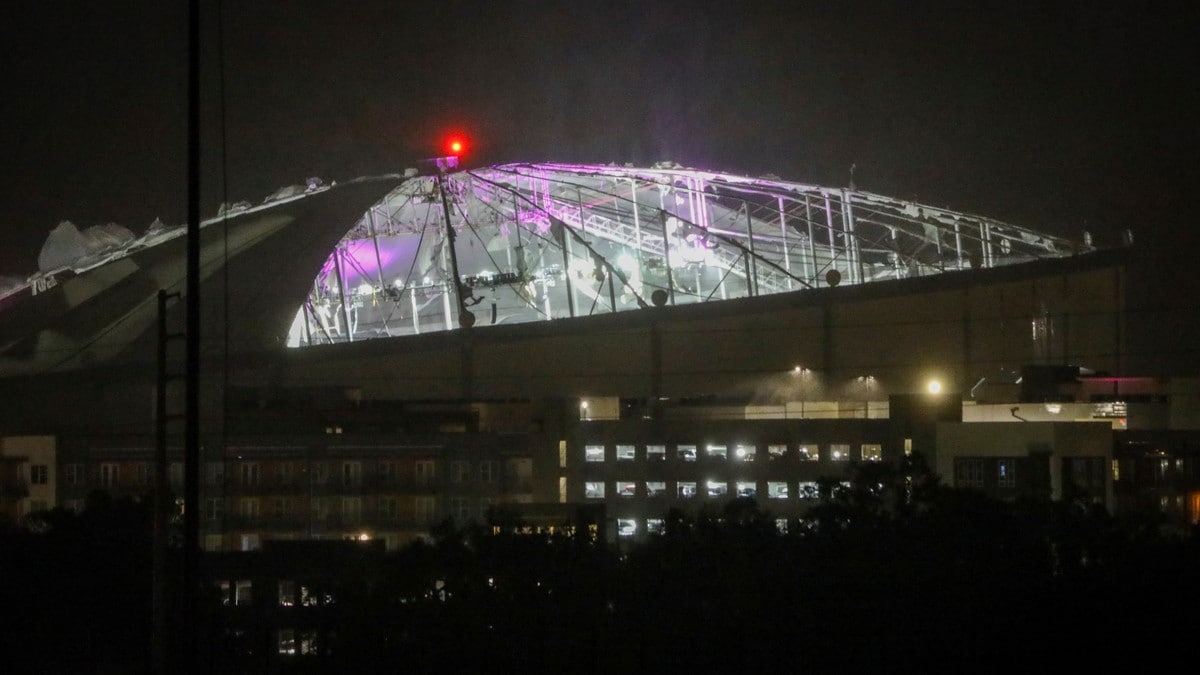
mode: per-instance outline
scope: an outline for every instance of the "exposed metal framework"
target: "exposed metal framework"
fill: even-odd
[[[651,167],[518,163],[460,171],[439,176],[412,176],[370,209],[337,246],[318,274],[289,334],[290,347],[416,334],[460,327],[460,306],[471,310],[476,326],[549,320],[637,309],[655,305],[678,305],[921,276],[1071,255],[1091,248],[992,219],[855,190],[695,170],[664,164]],[[454,284],[452,253],[462,277]],[[461,287],[464,298],[452,297]]]

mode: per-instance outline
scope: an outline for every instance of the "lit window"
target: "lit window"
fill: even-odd
[[[787,453],[787,445],[783,444],[772,444],[767,446],[769,460],[775,460],[783,458]]]
[[[711,459],[727,460],[727,446],[723,445],[713,445],[709,444],[706,449],[706,455]]]
[[[1001,488],[1011,488],[1016,487],[1015,464],[1014,460],[1008,459],[1002,459],[997,461],[997,485]]]
[[[830,459],[836,462],[850,460],[850,444],[830,444]]]
[[[707,495],[711,498],[715,498],[724,497],[728,491],[728,486],[726,483],[718,481],[708,481],[706,485],[707,491]]]
[[[679,460],[687,462],[696,461],[697,457],[697,449],[695,445],[679,445],[677,448],[677,453]]]
[[[662,445],[648,445],[646,448],[647,461],[660,461],[665,460],[666,454],[666,446]]]
[[[882,460],[882,446],[879,444],[863,444],[861,447],[861,453],[862,461],[867,462],[878,462]]]
[[[756,483],[751,481],[740,481],[736,483],[737,494],[738,497],[754,498],[757,492]]]
[[[775,523],[777,532],[782,535],[786,535],[788,532],[788,520],[785,518],[776,518]]]
[[[603,499],[605,496],[605,484],[601,481],[587,481],[584,485],[586,499]]]
[[[689,499],[695,497],[697,489],[696,483],[691,481],[681,481],[677,483],[677,496],[681,499]]]
[[[587,445],[585,448],[585,461],[590,462],[604,462],[604,445]]]
[[[278,581],[278,602],[281,607],[291,607],[295,605],[295,582],[292,580],[284,580],[282,579]]]
[[[904,438],[903,445],[903,451],[906,456],[911,456],[913,452],[913,438]]]
[[[797,455],[800,461],[817,461],[819,457],[818,445],[814,444],[800,444],[797,449]]]
[[[769,499],[788,499],[788,483],[780,481],[778,482],[773,481],[767,483],[767,495]]]
[[[296,654],[295,641],[295,633],[293,629],[281,629],[278,633],[278,654],[285,656],[293,656]]]
[[[735,446],[734,456],[736,460],[750,462],[755,461],[756,455],[756,449],[755,445],[739,444]]]
[[[1111,461],[1111,468],[1112,478],[1115,482],[1120,480],[1120,469],[1119,460],[1115,459]]]
[[[665,531],[665,523],[664,519],[658,518],[649,518],[646,522],[646,530],[648,534],[655,535],[662,535]]]
[[[666,483],[661,481],[646,481],[646,493],[647,497],[657,497],[665,494],[666,490]]]
[[[636,483],[629,481],[618,481],[616,484],[617,494],[622,497],[634,497],[636,494]]]
[[[619,518],[617,521],[617,533],[619,537],[631,537],[635,535],[637,529],[636,524],[636,520],[632,519]]]
[[[616,457],[617,461],[634,461],[636,456],[635,445],[616,445]]]
[[[804,500],[814,500],[820,498],[820,491],[819,484],[814,481],[803,481],[798,484],[798,498]]]
[[[567,444],[565,440],[560,440],[558,448],[559,450],[559,468],[567,468]]]

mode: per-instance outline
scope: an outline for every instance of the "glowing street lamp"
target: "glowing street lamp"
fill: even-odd
[[[941,392],[942,388],[940,381],[936,380],[930,380],[927,384],[927,391],[931,394],[937,394]]]

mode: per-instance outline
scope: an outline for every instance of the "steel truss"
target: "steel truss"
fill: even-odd
[[[460,325],[458,287],[478,326],[546,320],[639,309],[654,305],[678,305],[940,274],[1078,254],[1090,247],[992,219],[861,191],[696,170],[663,164],[652,167],[518,163],[459,171],[443,176],[454,238],[448,237],[438,177],[414,175],[369,210],[343,238],[316,277],[310,295],[298,313],[288,343],[293,346],[350,341],[454,329]],[[461,284],[454,284],[449,243],[454,241]]]

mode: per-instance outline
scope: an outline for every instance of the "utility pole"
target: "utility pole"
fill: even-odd
[[[198,590],[199,579],[199,415],[200,331],[199,265],[200,237],[200,17],[200,0],[189,0],[189,32],[188,123],[186,273],[186,362],[184,496],[183,572],[182,578],[183,612],[183,652],[180,657],[188,670],[196,670],[200,659]]]

